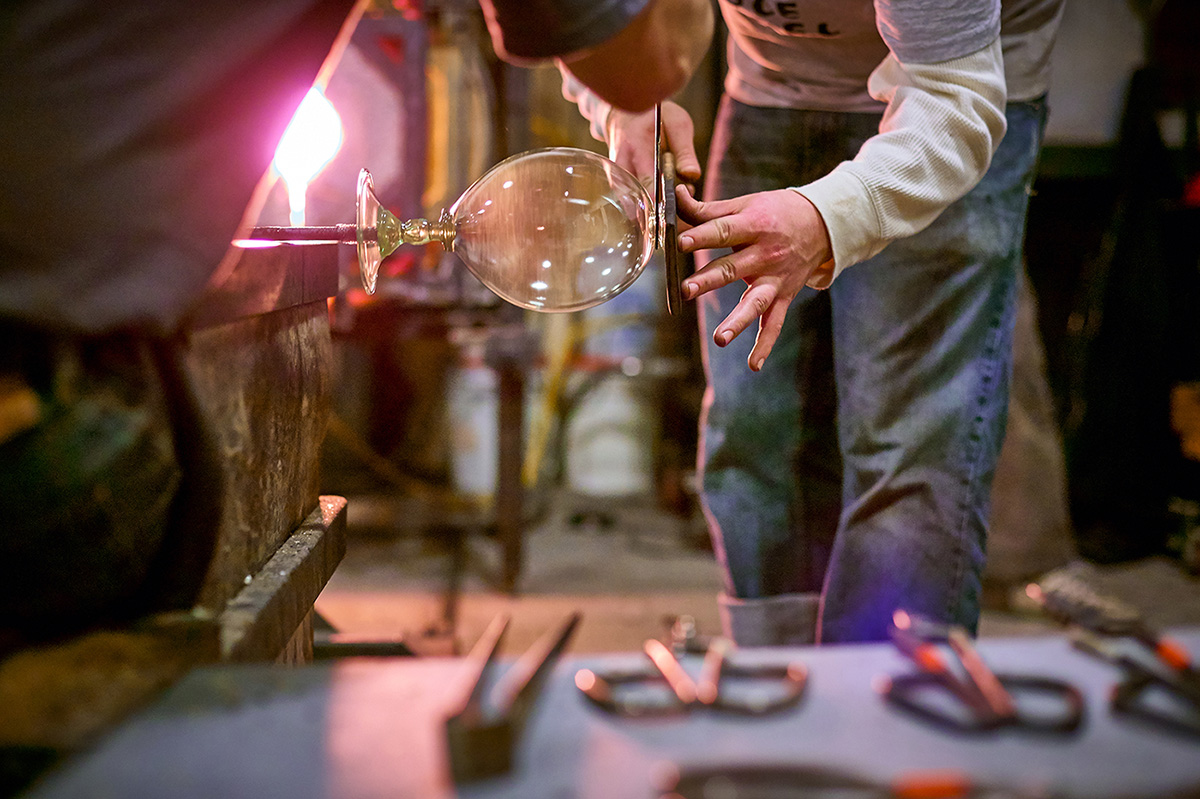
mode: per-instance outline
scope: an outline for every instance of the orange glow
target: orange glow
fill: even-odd
[[[1182,645],[1170,639],[1161,639],[1156,648],[1158,656],[1170,667],[1177,670],[1187,669],[1191,663],[1190,655]]]
[[[952,799],[970,795],[972,787],[968,778],[961,773],[949,771],[932,771],[902,775],[892,784],[893,795],[899,799]]]
[[[931,673],[944,673],[948,671],[946,664],[937,649],[928,644],[923,644],[916,649],[913,658],[916,663],[924,670]]]
[[[281,246],[283,242],[268,240],[244,239],[236,239],[231,242],[232,246],[245,249],[262,249],[272,247]]]
[[[575,676],[575,682],[578,688],[583,691],[589,691],[596,685],[596,679],[594,673],[587,669],[580,669]]]

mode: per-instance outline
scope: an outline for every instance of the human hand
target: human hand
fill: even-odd
[[[640,113],[633,113],[614,108],[606,121],[606,136],[609,147],[609,157],[641,180],[653,179],[655,160],[654,142],[655,138],[653,110]],[[687,111],[675,103],[668,101],[662,103],[663,144],[675,157],[678,182],[697,182],[701,175],[701,169],[694,145],[694,124]]]
[[[779,337],[790,302],[817,271],[832,268],[832,250],[825,224],[815,206],[804,196],[788,189],[755,193],[716,202],[698,202],[684,186],[676,190],[678,215],[695,227],[680,235],[679,246],[684,253],[729,246],[734,252],[711,261],[684,281],[681,292],[688,300],[743,279],[749,285],[735,308],[716,328],[713,341],[723,348],[758,318],[760,331],[748,359],[749,368],[758,372]]]

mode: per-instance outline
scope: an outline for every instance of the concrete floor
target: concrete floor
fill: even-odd
[[[662,637],[676,615],[692,615],[702,633],[720,632],[716,601],[721,581],[700,520],[667,515],[638,500],[600,501],[560,496],[551,500],[547,511],[527,530],[525,564],[516,595],[495,591],[481,575],[497,572],[500,552],[493,540],[477,534],[468,538],[470,557],[458,601],[450,607],[445,600],[450,561],[447,548],[428,536],[402,531],[411,514],[376,497],[350,498],[348,552],[317,603],[317,611],[339,631],[364,637],[399,638],[427,652],[466,651],[499,612],[512,614],[506,649],[518,653],[574,610],[584,615],[570,648],[574,653],[637,651],[648,637]],[[1132,604],[1153,624],[1164,627],[1200,625],[1200,576],[1188,574],[1177,561],[1163,557],[1114,566],[1089,566],[1089,581],[1099,590]],[[984,610],[980,637],[1046,634],[1061,629],[1029,608],[1012,611]],[[580,510],[596,511],[576,520]]]
[[[517,592],[512,596],[496,590],[485,576],[498,573],[501,553],[497,543],[481,534],[468,537],[470,557],[454,612],[454,637],[460,651],[468,649],[495,615],[507,611],[512,618],[506,641],[509,650],[520,651],[574,610],[584,615],[570,647],[575,653],[638,650],[647,637],[662,637],[675,615],[693,615],[703,632],[718,632],[716,600],[720,580],[711,552],[698,545],[697,523],[659,512],[641,501],[573,503],[559,498],[528,530],[525,540],[525,559]],[[317,602],[317,609],[338,631],[369,637],[403,637],[417,648],[432,645],[445,629],[450,552],[435,537],[407,534],[386,535],[379,525],[380,501],[362,497],[357,515],[353,498],[349,506],[349,537],[346,556]],[[582,508],[590,512],[581,520],[571,520]]]

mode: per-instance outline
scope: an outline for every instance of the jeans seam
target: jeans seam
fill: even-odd
[[[990,392],[994,392],[999,382],[999,350],[1010,290],[1006,290],[998,299],[998,304],[993,308],[983,354],[986,364],[979,383],[974,405],[974,418],[970,428],[966,474],[963,479],[964,491],[959,503],[960,516],[957,522],[955,540],[959,542],[959,550],[954,577],[954,589],[948,596],[953,603],[946,608],[949,618],[960,618],[959,611],[965,599],[962,589],[965,581],[966,565],[969,561],[966,549],[971,528],[970,520],[971,508],[978,507],[979,483],[984,445],[983,438],[988,422],[982,412]]]

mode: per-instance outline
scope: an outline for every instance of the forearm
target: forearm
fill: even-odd
[[[969,191],[983,176],[1005,130],[1005,88],[999,40],[967,56],[935,64],[904,64],[889,55],[870,77],[871,95],[888,103],[878,134],[867,141],[853,161],[845,162],[828,175],[808,185],[793,189],[813,202],[825,222],[833,253],[833,266],[811,279],[809,285],[824,289],[840,271],[879,252],[891,241],[917,233],[933,221],[947,206]]]

